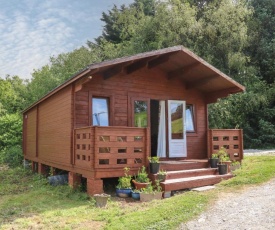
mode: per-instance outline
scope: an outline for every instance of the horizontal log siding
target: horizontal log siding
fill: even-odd
[[[66,87],[48,99],[43,102],[39,105],[39,110],[38,145],[38,157],[44,161],[61,163],[67,165],[70,163],[70,152],[71,130],[71,87]]]
[[[139,97],[160,100],[184,100],[188,104],[194,104],[196,113],[195,115],[196,123],[196,133],[187,133],[187,159],[199,159],[207,157],[207,123],[206,106],[203,95],[199,92],[195,90],[186,90],[184,82],[177,78],[170,80],[161,72],[157,70],[142,70],[129,75],[120,75],[104,80],[102,76],[95,75],[92,80],[87,83],[83,86],[82,90],[76,93],[76,115],[75,126],[76,128],[90,125],[89,122],[89,91],[93,96],[109,95],[113,95],[114,104],[113,113],[113,126],[128,126],[130,117],[128,113],[128,107],[130,104],[130,99]]]
[[[25,133],[26,131],[25,137],[26,139],[24,140],[25,146],[25,153],[24,153],[26,158],[31,157],[35,157],[36,155],[36,131],[37,113],[37,107],[35,107],[29,111],[27,111],[29,112],[23,115],[25,115],[24,118],[26,123],[26,128]],[[27,118],[25,118],[26,117],[27,115]]]

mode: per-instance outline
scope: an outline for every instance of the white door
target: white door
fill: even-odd
[[[185,108],[186,106],[185,101],[173,100],[168,100],[168,127],[169,153],[169,157],[186,157],[187,155],[186,139],[185,118]]]

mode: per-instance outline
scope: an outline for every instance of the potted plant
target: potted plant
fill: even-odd
[[[209,158],[210,167],[213,168],[217,168],[217,165],[219,161],[219,155],[216,153],[212,153],[210,160]]]
[[[104,207],[107,205],[107,202],[110,197],[110,195],[103,193],[101,194],[96,194],[93,196],[96,202],[96,207],[101,207],[99,208]]]
[[[124,169],[124,175],[123,177],[119,177],[118,182],[118,184],[116,188],[116,192],[117,196],[125,198],[126,197],[130,197],[131,195],[132,188],[131,187],[131,179],[132,179],[131,175],[128,175],[128,173],[130,170],[130,168],[126,167]]]
[[[241,166],[240,162],[235,160],[233,162],[232,160],[230,167],[232,172],[233,171],[234,171],[240,168]]]
[[[223,163],[227,165],[227,172],[228,174],[231,170],[231,166],[230,168],[231,164],[231,161],[229,156],[228,155],[223,158]]]
[[[221,147],[217,153],[219,157],[219,162],[221,162],[217,165],[219,170],[219,174],[226,174],[230,172],[230,165],[231,163],[230,158],[225,147]],[[227,165],[225,166],[222,165]]]
[[[160,165],[159,158],[160,157],[155,156],[153,157],[148,157],[149,163],[150,172],[151,174],[155,174],[158,173]]]
[[[160,182],[164,182],[166,179],[167,172],[166,171],[161,169],[157,174],[157,178]]]
[[[156,199],[161,199],[162,197],[162,189],[160,185],[158,180],[156,180],[155,183],[154,187],[151,182],[146,188],[141,189],[140,194],[140,201],[145,202],[147,202]]]
[[[136,189],[146,188],[149,183],[148,172],[147,174],[145,166],[142,166],[142,168],[138,170],[138,171],[137,175],[136,175],[134,180],[132,180],[134,184]]]
[[[136,189],[132,191],[132,198],[136,200],[140,200],[140,190]]]

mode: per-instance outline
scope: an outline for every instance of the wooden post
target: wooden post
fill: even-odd
[[[45,176],[47,175],[47,166],[41,163],[38,163],[38,173]]]

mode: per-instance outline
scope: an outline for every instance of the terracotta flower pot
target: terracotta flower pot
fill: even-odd
[[[149,182],[145,183],[138,182],[134,180],[132,180],[134,184],[136,189],[139,190],[143,188],[146,188],[150,183]]]

